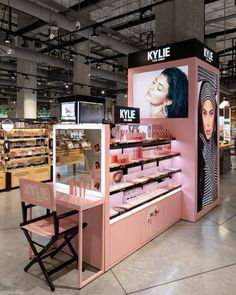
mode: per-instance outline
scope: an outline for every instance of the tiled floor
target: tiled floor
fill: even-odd
[[[81,290],[76,289],[76,269],[57,277],[54,281],[56,287],[55,294],[109,295],[131,294],[142,295],[228,295],[236,295],[236,282],[235,277],[236,267],[236,161],[234,158],[234,165],[231,172],[221,178],[221,191],[222,199],[221,204],[196,223],[181,221],[107,272]],[[26,263],[26,255],[27,243],[18,226],[21,216],[18,190],[14,190],[8,193],[0,193],[0,294],[28,294],[32,295],[51,294],[37,267],[28,273],[24,273],[23,267]]]

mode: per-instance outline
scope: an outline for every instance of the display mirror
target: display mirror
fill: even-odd
[[[75,183],[78,187],[82,187],[85,189],[100,192],[101,190],[101,154],[100,150],[101,146],[101,130],[99,129],[91,130],[93,129],[70,129],[56,129],[55,137],[56,143],[55,148],[55,161],[56,165],[55,169],[54,180],[57,183],[69,185],[71,182]]]

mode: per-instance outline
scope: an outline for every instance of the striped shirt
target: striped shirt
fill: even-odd
[[[217,147],[212,137],[210,140],[206,140],[203,134],[200,134],[200,139],[202,142],[202,153],[204,164],[202,167],[202,171],[201,171],[203,179],[202,186],[200,189],[200,193],[202,198],[202,208],[203,208],[213,202],[217,197],[218,168],[217,164]]]

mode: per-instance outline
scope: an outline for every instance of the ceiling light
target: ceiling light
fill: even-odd
[[[76,21],[75,24],[76,29],[79,30],[81,27],[81,25],[79,21]]]
[[[49,38],[51,40],[53,40],[55,38],[55,34],[54,33],[50,33]]]
[[[4,43],[9,44],[13,41],[12,40],[8,33],[6,33],[6,36],[4,40]]]
[[[219,107],[220,109],[224,109],[225,107],[229,107],[230,106],[228,101],[227,100],[223,100],[220,104]]]
[[[92,38],[98,37],[99,35],[99,34],[95,27],[93,27],[93,31],[91,35]]]
[[[103,90],[100,92],[103,94],[105,94],[105,91]]]
[[[69,85],[67,84],[65,84],[65,88],[69,88]]]
[[[10,55],[12,54],[12,49],[10,48],[7,50],[7,54]]]
[[[100,63],[97,63],[96,68],[98,69],[102,68],[101,67]]]
[[[72,62],[73,62],[73,59],[74,61],[72,54],[69,58],[69,61]]]
[[[48,96],[47,95],[47,93],[44,93],[44,97]]]
[[[127,94],[125,94],[125,98],[127,98]]]
[[[51,103],[52,103],[52,100],[48,101]]]

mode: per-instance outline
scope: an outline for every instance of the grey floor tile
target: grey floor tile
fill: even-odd
[[[186,294],[197,295],[201,294],[202,295],[231,295],[235,294],[236,286],[236,280],[233,279],[232,274],[236,272],[236,266],[227,267],[202,274],[193,277],[170,283],[161,286],[150,288],[146,290],[132,293],[132,294],[137,295],[181,295]]]
[[[79,295],[77,294],[84,295],[121,295],[126,294],[113,275],[111,271],[109,271],[102,275],[94,281],[89,284],[79,291],[76,286],[76,272],[74,271],[54,281],[55,286],[56,288],[53,294],[64,294]],[[41,287],[41,288],[37,286],[27,291],[25,294],[30,295],[41,295],[52,294],[52,293],[47,286]]]
[[[209,219],[215,222],[220,225],[227,221],[229,219],[236,215],[236,208],[234,208],[225,202],[221,202],[221,203],[208,213],[205,216],[205,218]]]
[[[230,233],[228,229],[210,226],[198,227],[174,226],[147,245],[141,251],[137,251],[134,256],[132,255],[113,268],[115,274],[127,292],[130,292],[151,286],[182,278],[186,276],[193,275],[236,262],[236,253],[234,249],[236,242],[236,237]]]
[[[204,217],[200,218],[197,222],[192,222],[181,220],[175,225],[179,226],[217,226],[216,222],[213,221]]]
[[[236,216],[233,216],[233,217],[223,224],[222,227],[224,227],[231,230],[236,233]]]
[[[223,198],[223,202],[224,202],[236,209],[236,194],[234,195],[228,195],[227,197]]]

